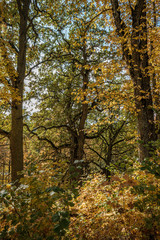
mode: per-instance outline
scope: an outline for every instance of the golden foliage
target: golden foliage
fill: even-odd
[[[159,223],[155,216],[155,218],[150,218],[159,214],[160,214],[160,207],[150,199],[150,203],[145,199],[156,196],[160,188],[160,180],[155,178],[154,175],[138,170],[132,175],[119,175],[111,177],[110,182],[106,181],[105,177],[96,175],[93,179],[87,181],[85,185],[81,188],[79,197],[76,200],[74,208],[72,209],[73,215],[71,220],[69,236],[73,239],[88,239],[92,240],[117,239],[132,239],[136,240],[143,239],[149,239],[148,237],[149,233],[154,233],[157,238],[155,239],[160,239]],[[145,195],[139,194],[134,191],[138,186],[141,186],[142,182],[146,185]],[[146,219],[151,219],[151,224],[150,229],[147,228],[146,223]],[[144,203],[141,211],[136,207],[138,202]],[[153,190],[149,188],[150,184],[157,187]]]

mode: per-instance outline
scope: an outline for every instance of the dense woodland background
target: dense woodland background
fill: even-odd
[[[1,0],[0,5],[0,182],[0,240],[16,240],[26,239],[45,240],[62,239],[101,240],[131,239],[160,240],[160,104],[160,4],[158,0],[105,0],[101,1],[33,0]]]

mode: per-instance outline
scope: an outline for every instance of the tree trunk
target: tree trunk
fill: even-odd
[[[76,181],[78,181],[79,180],[83,173],[83,161],[82,163],[84,153],[85,135],[84,129],[85,127],[85,123],[87,118],[88,112],[88,103],[84,103],[82,102],[82,111],[79,123],[79,125],[76,135],[74,132],[72,136],[72,141],[71,156],[71,166],[74,166],[75,170],[74,168],[75,173],[71,172],[71,174],[75,176],[75,177],[72,178]],[[89,71],[84,69],[82,69],[83,82],[83,86],[82,88],[84,94],[85,92],[88,87],[89,75]],[[78,163],[78,161],[75,164],[75,160],[81,160]],[[84,101],[86,100],[86,96],[83,97],[85,98],[81,101]]]
[[[22,111],[23,103],[23,90],[25,74],[26,62],[26,57],[27,39],[26,34],[27,36],[27,24],[30,1],[31,0],[22,0],[24,1],[17,0],[17,2],[19,13],[20,18],[19,33],[19,49],[17,63],[17,78],[14,80],[12,80],[12,85],[13,89],[17,92],[18,96],[21,99],[12,99],[12,127],[10,139],[11,159],[11,176],[12,182],[14,182],[22,177],[22,174],[19,175],[18,172],[21,172],[23,169],[23,115]]]
[[[15,105],[13,101],[12,103],[12,127],[10,140],[11,158],[11,178],[12,182],[16,182],[15,181],[20,179],[23,175],[21,173],[19,176],[18,172],[21,172],[23,169],[23,127],[22,108],[22,103],[18,104],[17,102]]]
[[[129,44],[127,36],[129,36],[127,32],[127,27],[124,21],[122,20],[119,5],[118,0],[111,0],[113,15],[118,35],[121,39],[122,50],[128,67],[129,69],[130,75],[134,85],[134,92],[135,102],[137,114],[138,127],[138,131],[140,139],[140,161],[144,161],[144,158],[150,157],[153,153],[154,149],[154,145],[153,143],[157,138],[155,130],[154,117],[151,89],[150,83],[151,81],[149,71],[149,58],[147,46],[147,32],[146,9],[146,0],[137,0],[137,5],[136,3],[134,10],[131,6],[132,31],[131,42],[131,50],[128,48]]]

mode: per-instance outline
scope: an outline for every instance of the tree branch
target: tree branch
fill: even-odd
[[[128,41],[127,41],[128,39],[126,35],[127,31],[127,27],[124,21],[122,20],[120,10],[119,11],[120,7],[118,1],[119,0],[111,0],[112,8],[113,15],[116,28],[118,34],[121,38],[121,42],[123,54],[126,60],[128,66],[130,66],[131,62],[131,56],[128,46]]]
[[[10,40],[9,39],[9,43],[11,47],[15,50],[18,55],[19,51],[12,41]]]
[[[19,13],[21,13],[22,9],[21,5],[21,1],[19,0],[17,0],[17,2]]]
[[[51,145],[51,147],[57,151],[58,151],[58,147],[56,147],[54,143],[50,140],[45,137],[39,137],[39,135],[32,130],[30,130],[29,126],[26,124],[24,124],[24,125],[30,133],[37,137],[39,139],[37,140],[45,141]]]
[[[92,18],[91,20],[85,23],[87,25],[87,29],[85,30],[87,30],[92,22],[98,17],[102,14],[107,11],[112,10],[111,8],[106,9],[106,8]]]
[[[115,132],[113,136],[112,140],[113,144],[114,142],[122,129],[126,122],[127,121],[123,121],[121,125]]]
[[[25,76],[25,77],[29,76],[33,69],[46,62],[54,60],[49,57],[48,58],[36,64],[32,67],[30,68],[28,72]]]
[[[88,148],[95,153],[103,160],[106,162],[106,159],[101,156],[96,150],[92,148],[87,144]]]
[[[117,141],[113,143],[113,146],[118,144],[118,143],[122,142],[126,140],[127,141],[134,139],[136,137],[132,137],[128,139],[122,139]]]
[[[29,126],[26,124],[23,125],[28,128],[26,129],[32,134],[37,137],[40,141],[45,141],[51,145],[53,149],[55,149],[57,152],[59,149],[70,148],[71,146],[71,144],[69,143],[63,144],[59,146],[55,146],[55,145],[52,141],[45,137],[38,137],[40,136],[36,133],[34,132],[37,130],[41,128],[44,128],[46,130],[56,128],[61,128],[62,126],[63,125],[59,126],[54,126],[47,128],[44,126],[40,126],[32,130],[30,130]],[[65,127],[67,126],[65,125],[64,125]]]
[[[90,161],[97,166],[103,171],[104,171],[104,168],[99,165],[99,164],[94,161]]]
[[[0,128],[0,135],[2,135],[10,139],[10,132],[8,132]]]
[[[106,130],[107,131],[109,127],[109,125],[106,129],[106,127],[103,128],[95,135],[90,136],[86,135],[85,136],[86,139],[93,139],[97,138]]]

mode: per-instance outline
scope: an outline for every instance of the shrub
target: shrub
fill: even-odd
[[[151,239],[160,239],[160,209],[159,205],[160,195],[160,179],[156,178],[155,175],[136,167],[136,169],[131,175],[123,174],[125,175],[120,174],[112,177],[110,182],[106,181],[104,176],[97,175],[92,180],[88,180],[82,188],[81,188],[79,197],[76,200],[75,205],[72,210],[72,215],[69,235],[70,239],[102,240],[131,239],[135,240],[144,239],[144,240]]]
[[[22,179],[18,188],[11,184],[8,184],[2,187],[0,193],[0,197],[1,201],[0,206],[0,239],[7,240],[17,240],[22,239],[28,240],[32,239],[39,240],[44,240],[63,239],[65,235],[67,229],[69,225],[69,206],[72,205],[72,198],[70,193],[63,189],[57,186],[54,175],[52,175],[53,170],[49,167],[44,170],[41,170],[36,167],[32,165],[28,170],[30,176],[26,176]]]

